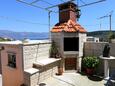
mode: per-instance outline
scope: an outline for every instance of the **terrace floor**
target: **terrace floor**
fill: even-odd
[[[104,84],[107,82],[101,78],[97,77],[98,76],[88,77],[88,76],[73,72],[74,73],[65,73],[61,76],[55,76],[48,79],[44,81],[39,85],[37,86],[106,86]]]

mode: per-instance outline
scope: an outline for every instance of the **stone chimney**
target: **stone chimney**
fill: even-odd
[[[67,21],[71,19],[72,21],[76,22],[76,19],[79,18],[79,11],[81,10],[78,10],[78,7],[75,3],[71,2],[68,2],[64,3],[58,6],[59,8],[59,23],[67,22]]]
[[[59,8],[59,22],[52,28],[51,33],[51,38],[56,44],[62,57],[64,57],[61,60],[60,64],[60,68],[63,70],[64,67],[64,70],[75,70],[80,71],[81,69],[81,58],[83,55],[83,46],[85,41],[86,43],[86,33],[87,31],[77,22],[75,21],[78,20],[79,16],[80,16],[79,13],[80,10],[79,10],[77,5],[75,3],[71,2],[68,2],[64,3],[58,6]]]

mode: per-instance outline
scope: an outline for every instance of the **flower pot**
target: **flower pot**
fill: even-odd
[[[92,68],[86,68],[86,73],[89,75],[93,75],[94,71],[94,69]]]
[[[58,75],[62,75],[63,73],[63,68],[58,68]]]

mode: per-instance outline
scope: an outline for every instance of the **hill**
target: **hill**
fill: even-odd
[[[46,32],[41,33],[37,32],[17,32],[6,30],[0,30],[0,37],[12,39],[18,40],[22,40],[26,38],[34,40],[41,39],[47,39],[48,37],[48,33]]]
[[[87,36],[92,36],[101,38],[100,39],[100,41],[107,41],[108,40],[109,30],[105,31],[97,31],[89,32],[88,31]],[[115,36],[115,31],[113,31],[112,32]]]
[[[5,38],[0,37],[0,42],[3,41],[11,41],[11,39]]]
[[[0,30],[0,37],[12,39],[19,40],[23,40],[25,38],[34,40],[41,39],[48,39],[48,37],[49,33],[47,32],[41,32],[43,33],[37,32],[17,32],[6,30]],[[88,32],[87,35],[90,36],[99,37],[101,41],[107,41],[108,37],[109,31],[94,31],[92,32]],[[111,31],[114,33],[115,35],[115,31]]]

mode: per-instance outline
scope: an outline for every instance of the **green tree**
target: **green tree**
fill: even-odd
[[[11,41],[11,39],[7,39],[0,37],[0,41],[2,42],[3,41]]]
[[[111,39],[115,39],[115,33],[111,32],[109,32],[108,39],[109,42],[111,42]]]

